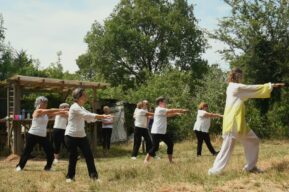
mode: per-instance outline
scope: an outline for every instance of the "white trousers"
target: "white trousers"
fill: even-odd
[[[225,168],[228,163],[234,147],[236,140],[241,141],[239,142],[243,145],[246,159],[246,164],[244,168],[245,170],[249,171],[255,167],[257,163],[258,159],[259,149],[259,139],[253,131],[252,130],[246,135],[242,135],[242,136],[235,133],[227,134],[223,136],[223,141],[221,149],[216,158],[214,162],[213,167],[209,169],[208,174],[211,175],[218,174]]]

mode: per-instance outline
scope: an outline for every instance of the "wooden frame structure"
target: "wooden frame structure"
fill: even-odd
[[[97,100],[96,95],[97,89],[105,89],[110,85],[106,83],[71,80],[67,80],[50,78],[36,77],[16,75],[0,83],[0,85],[7,87],[7,116],[12,117],[17,114],[21,114],[21,96],[23,91],[32,92],[45,92],[43,91],[55,92],[61,94],[64,100],[72,90],[78,87],[82,87],[86,89],[93,89],[93,100],[92,104],[93,112],[96,112],[97,106]],[[11,121],[7,123],[8,135],[7,143],[9,147],[11,147],[12,153],[20,155],[23,144],[23,140],[21,136],[21,129],[17,129],[13,127],[13,119],[11,123]],[[97,133],[96,129],[92,129],[92,136],[91,141],[92,150],[95,151],[96,144]],[[14,134],[12,145],[10,146],[11,141],[10,140],[12,132]]]

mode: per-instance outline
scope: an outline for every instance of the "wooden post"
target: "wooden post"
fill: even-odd
[[[92,127],[91,134],[92,134],[91,137],[91,148],[95,156],[96,154],[97,138],[97,123],[94,123]],[[95,86],[93,89],[93,102],[92,104],[93,112],[96,113],[97,105],[96,90]]]
[[[13,154],[21,155],[21,153],[23,146],[23,139],[21,135],[21,127],[13,127],[13,142],[12,150]],[[14,96],[13,100],[14,106],[14,114],[18,114],[19,115],[21,111],[20,107],[21,105],[21,89],[19,85],[19,84],[14,83],[13,85],[14,87]],[[13,126],[13,124],[11,125]]]

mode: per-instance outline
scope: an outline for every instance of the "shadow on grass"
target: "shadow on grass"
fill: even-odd
[[[273,162],[271,168],[270,166],[269,170],[274,170],[280,172],[287,172],[289,168],[289,161],[287,160],[283,160],[279,162]]]

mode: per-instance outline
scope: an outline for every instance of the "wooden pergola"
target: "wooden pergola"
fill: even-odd
[[[93,90],[93,97],[92,106],[93,112],[96,112],[97,106],[97,99],[96,95],[97,89],[105,89],[110,85],[107,83],[93,82],[73,80],[68,80],[49,78],[36,77],[16,75],[6,80],[1,82],[0,85],[7,87],[7,116],[14,118],[15,115],[21,113],[21,96],[24,91],[29,92],[55,92],[61,94],[64,102],[67,96],[71,93],[74,88],[80,87]],[[8,135],[7,143],[10,148],[11,146],[12,153],[20,155],[23,145],[23,139],[21,136],[21,128],[15,128],[12,120],[7,123]],[[95,151],[96,143],[97,133],[96,129],[92,129],[92,135],[91,142],[92,150]],[[11,135],[13,132],[13,140],[11,143]]]

